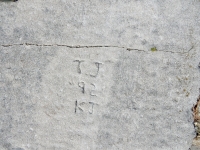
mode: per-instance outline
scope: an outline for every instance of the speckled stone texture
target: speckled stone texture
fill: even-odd
[[[188,150],[196,147],[191,147],[195,132],[193,124],[192,108],[199,95],[200,81],[200,72],[199,68],[200,48],[200,1],[194,0],[153,0],[149,1],[127,0],[57,0],[53,1],[41,0],[28,1],[20,0],[16,2],[6,2],[0,1],[0,150],[134,150]]]

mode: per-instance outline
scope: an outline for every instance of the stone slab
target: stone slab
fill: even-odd
[[[194,130],[192,122],[191,107],[195,101],[198,85],[199,73],[196,67],[196,63],[192,57],[197,56],[190,53],[186,55],[167,52],[152,52],[130,51],[120,48],[73,48],[53,46],[44,47],[38,46],[28,46],[19,46],[1,47],[0,56],[1,84],[1,118],[1,143],[4,149],[20,148],[25,149],[94,149],[107,149],[111,150],[120,149],[139,149],[143,150],[150,149],[189,149],[194,135]]]
[[[189,150],[195,135],[191,108],[195,104],[199,94],[200,80],[199,60],[200,56],[199,50],[200,46],[199,26],[200,18],[199,12],[200,2],[193,0],[182,1],[178,0],[161,1],[157,0],[148,1],[128,0],[119,1],[59,0],[53,1],[41,0],[30,1],[20,0],[16,2],[0,2],[0,149],[5,150],[98,150],[152,150]]]

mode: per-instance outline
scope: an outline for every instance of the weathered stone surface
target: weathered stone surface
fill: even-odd
[[[199,13],[200,3],[196,0],[167,0],[162,1],[160,0],[145,1],[131,0],[95,0],[91,1],[87,0],[57,0],[53,1],[45,0],[35,0],[34,3],[26,0],[21,0],[14,3],[5,3],[1,2],[0,10],[1,22],[1,26],[0,30],[1,38],[0,40],[2,44],[26,43],[53,44],[84,45],[114,45],[137,48],[138,49],[149,50],[150,47],[155,46],[160,50],[179,51],[187,51],[193,47],[199,40],[199,35],[200,31],[199,26],[199,22],[200,18]]]
[[[198,67],[200,55],[199,50],[199,21],[200,17],[199,12],[200,2],[188,0],[182,1],[177,0],[173,1],[99,1],[75,0],[43,1],[37,0],[33,2],[21,0],[14,3],[0,2],[0,81],[0,149],[5,150],[82,150],[125,150],[151,150],[188,150],[195,136],[191,109],[199,94],[200,73]]]
[[[198,146],[193,146],[189,149],[192,150],[200,150],[200,147]]]

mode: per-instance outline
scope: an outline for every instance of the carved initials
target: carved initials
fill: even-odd
[[[76,60],[73,62],[78,62],[77,71],[80,75],[81,73],[81,67],[80,67],[82,62],[85,62],[82,60]]]
[[[103,63],[95,62],[95,66],[97,67],[97,71],[95,75],[89,75],[92,77],[97,77],[98,73],[99,73],[100,65],[101,64]]]
[[[99,105],[93,102],[88,102],[90,103],[81,102],[79,105],[77,100],[76,102],[75,100],[75,113],[78,113],[78,110],[82,112],[84,111],[84,109],[80,107],[83,106],[84,107],[85,105],[88,110],[89,114],[93,114],[94,110],[94,105]]]

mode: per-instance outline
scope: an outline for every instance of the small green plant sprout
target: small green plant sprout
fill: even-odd
[[[151,50],[153,52],[157,51],[157,48],[156,47],[152,47]]]

